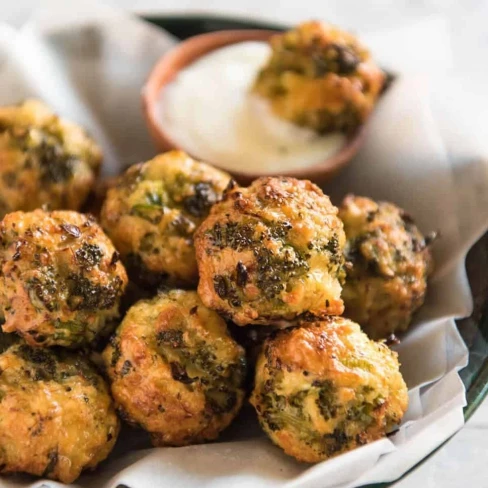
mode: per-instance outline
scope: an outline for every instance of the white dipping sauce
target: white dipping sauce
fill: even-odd
[[[265,100],[249,93],[257,73],[270,54],[270,47],[264,42],[243,42],[212,51],[178,73],[176,78],[161,91],[159,102],[160,123],[173,141],[180,147],[196,157],[215,164],[224,169],[258,173],[280,172],[313,165],[333,155],[344,145],[345,135],[337,133],[319,137],[313,130],[300,127],[276,117]]]

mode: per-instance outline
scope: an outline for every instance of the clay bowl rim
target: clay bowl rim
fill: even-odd
[[[229,45],[247,41],[266,41],[280,31],[263,29],[241,29],[237,30],[225,30],[195,35],[181,42],[166,53],[158,60],[149,75],[141,93],[144,115],[150,134],[158,149],[165,151],[173,149],[181,149],[197,159],[202,159],[197,155],[193,154],[174,142],[158,121],[157,106],[161,89],[173,80],[177,73],[194,62],[202,56],[216,49]],[[241,183],[248,183],[262,176],[282,176],[313,180],[322,183],[329,180],[355,156],[364,141],[366,124],[362,124],[352,135],[348,136],[345,143],[337,153],[321,162],[301,168],[280,172],[257,173],[242,171],[229,170],[212,161],[206,161],[212,165],[230,173]]]

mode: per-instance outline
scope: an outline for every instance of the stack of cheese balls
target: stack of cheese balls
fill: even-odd
[[[57,117],[41,102],[30,100],[20,105],[0,108],[0,212],[3,219],[0,223],[0,314],[3,332],[0,343],[0,473],[25,472],[69,483],[75,480],[84,468],[93,468],[108,456],[116,441],[120,427],[108,386],[82,349],[91,346],[111,333],[119,316],[119,304],[128,280],[117,251],[94,218],[77,212],[92,189],[101,161],[101,151],[81,128]],[[40,206],[50,207],[52,211],[39,210]]]
[[[133,166],[119,179],[104,203],[102,221],[106,234],[96,217],[81,212],[93,193],[101,162],[101,151],[83,129],[60,118],[40,101],[30,100],[19,105],[0,108],[0,312],[2,328],[0,344],[0,473],[24,472],[70,484],[86,469],[93,469],[111,453],[120,431],[120,418],[148,431],[154,446],[180,446],[212,440],[234,419],[245,398],[246,357],[244,349],[230,336],[224,319],[204,305],[196,292],[175,287],[191,288],[199,281],[192,235],[220,199],[231,177],[176,151],[156,158],[152,161]],[[159,285],[174,287],[158,293]],[[151,297],[133,304],[134,298]]]
[[[383,340],[406,329],[424,298],[431,262],[428,244],[408,215],[392,204],[349,195],[338,210],[314,183],[284,177],[262,177],[247,187],[240,187],[225,173],[176,150],[131,167],[109,188],[98,218],[80,212],[93,189],[101,162],[101,151],[82,129],[57,117],[41,102],[30,101],[0,110],[0,307],[3,331],[0,343],[0,473],[25,472],[69,483],[106,458],[112,449],[119,433],[119,419],[147,431],[154,446],[182,446],[214,440],[235,419],[248,394],[263,428],[275,444],[302,462],[318,462],[385,436],[399,424],[408,406],[407,388],[400,373],[397,356]],[[337,47],[327,55],[338,73],[370,61],[351,44],[349,51]],[[251,392],[246,392],[247,363],[255,373]],[[88,359],[101,350],[96,366]]]

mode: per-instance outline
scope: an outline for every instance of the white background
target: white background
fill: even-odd
[[[479,78],[484,82],[488,81],[488,0],[323,0],[319,1],[307,0],[248,0],[244,1],[222,0],[207,0],[203,2],[195,0],[105,0],[108,4],[139,12],[180,13],[201,13],[206,12],[236,15],[292,24],[308,18],[321,18],[359,32],[404,25],[426,17],[441,16],[449,22],[451,34],[454,65],[457,71]],[[396,488],[457,488],[461,487],[488,488],[488,402],[485,402],[463,429],[429,460],[403,480],[395,484]],[[35,0],[0,0],[0,21],[20,26],[39,2]],[[64,0],[75,5],[78,0]]]

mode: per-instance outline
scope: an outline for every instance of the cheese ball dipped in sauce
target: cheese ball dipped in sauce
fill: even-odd
[[[368,198],[349,195],[344,200],[339,210],[339,216],[343,220],[347,241],[345,253],[349,266],[342,296],[345,304],[345,315],[358,322],[369,337],[376,340],[386,338],[406,330],[411,322],[413,313],[423,304],[427,288],[427,279],[432,270],[432,259],[429,245],[434,235],[424,237],[420,232],[409,215],[392,203],[384,202],[376,202]]]
[[[18,210],[30,211],[45,205],[52,209],[66,209],[79,210],[86,199],[93,186],[102,161],[102,154],[100,149],[81,127],[58,117],[42,102],[35,100],[28,100],[19,105],[0,107],[0,218],[10,212]]]
[[[117,440],[119,424],[107,386],[91,364],[82,357],[60,350],[33,348],[20,342],[0,354],[0,450],[0,474],[23,472],[67,483],[75,481],[84,469],[93,469],[108,456]]]
[[[132,166],[109,191],[102,210],[101,218],[103,226],[120,252],[132,278],[147,285],[156,285],[168,276],[173,282],[189,285],[195,285],[198,278],[193,239],[194,231],[207,215],[212,205],[219,201],[230,179],[228,174],[203,163],[194,160],[181,151],[171,151],[158,156],[150,161]]]
[[[256,78],[252,91],[270,101],[271,108],[276,115],[297,125],[310,128],[321,134],[338,131],[349,134],[355,131],[369,116],[381,91],[385,78],[383,71],[375,64],[366,48],[352,35],[326,23],[312,21],[301,24],[294,29],[272,37],[270,42],[272,50],[271,56]]]
[[[103,354],[104,360],[111,383],[111,390],[122,418],[131,423],[139,426],[149,432],[154,446],[181,446],[205,442],[217,438],[220,432],[230,424],[239,411],[245,394],[243,388],[246,367],[244,350],[230,337],[223,319],[203,305],[195,291],[174,290],[162,294],[151,300],[140,301],[130,309]]]
[[[256,410],[261,425],[273,442],[299,461],[311,463],[322,461],[383,437],[400,422],[408,406],[408,391],[400,372],[396,353],[383,344],[372,341],[363,333],[358,325],[342,317],[331,317],[323,321],[305,324],[301,327],[282,330],[265,342],[257,363],[254,390],[250,400]]]
[[[73,348],[90,344],[98,335],[110,333],[113,321],[118,318],[119,302],[127,284],[126,272],[113,245],[92,217],[69,211],[55,211],[50,213],[37,210],[32,212],[15,212],[7,215],[0,223],[0,310],[4,316],[3,332],[17,332],[32,346],[51,346],[56,345]]]
[[[247,188],[234,187],[228,190],[223,201],[215,205],[195,235],[195,241],[200,278],[198,292],[205,305],[219,312],[239,325],[254,324],[270,325],[288,323],[309,317],[323,317],[342,313],[343,305],[340,295],[344,269],[343,250],[345,239],[342,223],[337,216],[337,210],[319,188],[311,182],[282,177],[273,178],[265,177],[255,181]]]

